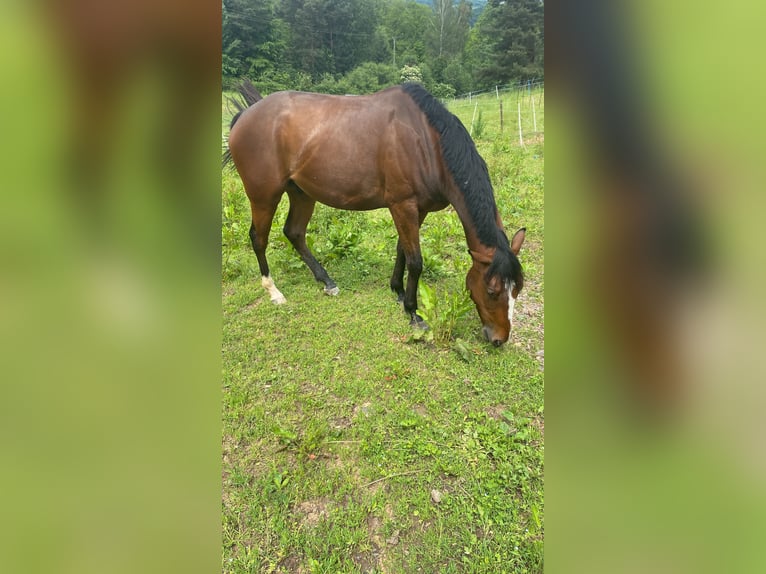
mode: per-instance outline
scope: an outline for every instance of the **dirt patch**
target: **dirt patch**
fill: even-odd
[[[303,568],[303,566],[299,557],[295,554],[290,554],[281,561],[277,567],[276,572],[280,574],[302,574],[309,571]]]
[[[539,431],[541,437],[544,441],[544,418],[542,415],[538,415],[533,417],[530,424]]]
[[[351,556],[353,562],[358,566],[359,570],[362,574],[373,574],[377,572],[384,572],[379,566],[379,561],[378,557],[374,552],[370,551],[371,552],[354,552]]]
[[[327,518],[332,503],[325,497],[317,499],[311,500],[300,503],[295,509],[295,513],[299,519],[302,526],[313,528],[317,526],[321,521]]]
[[[417,404],[413,406],[413,411],[418,415],[422,417],[426,417],[428,413],[428,412],[425,406],[421,404]]]
[[[353,423],[348,417],[340,417],[333,419],[330,423],[330,427],[334,430],[343,430],[351,428]]]
[[[386,548],[397,545],[399,541],[399,533],[398,531],[387,539],[384,536],[384,527],[386,520],[393,520],[393,510],[390,504],[385,506],[384,511],[384,516],[369,515],[366,520],[368,533],[368,537],[370,544],[370,549],[364,552],[356,552],[352,554],[352,560],[358,565],[361,572],[368,573],[378,572],[384,574],[388,573],[386,553]]]
[[[493,419],[499,421],[510,422],[508,418],[504,413],[508,410],[508,407],[504,405],[496,405],[488,407],[487,412],[488,416]]]
[[[363,404],[355,406],[353,410],[353,418],[356,418],[360,416],[369,417],[372,411],[372,403],[368,402],[363,403]]]

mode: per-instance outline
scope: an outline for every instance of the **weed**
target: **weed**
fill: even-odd
[[[420,304],[418,310],[420,314],[429,325],[433,341],[439,345],[447,345],[452,341],[454,330],[458,322],[469,314],[474,307],[468,292],[464,290],[457,292],[448,292],[439,297],[435,289],[428,286],[422,279],[418,286],[418,291]]]
[[[321,252],[325,254],[328,258],[334,259],[352,257],[356,256],[359,252],[363,236],[362,231],[363,227],[357,213],[338,210],[334,215],[331,223],[327,228],[325,232],[326,246]]]
[[[481,139],[484,134],[485,129],[486,125],[483,115],[483,111],[479,109],[477,116],[473,125],[473,131],[472,136],[477,139]]]

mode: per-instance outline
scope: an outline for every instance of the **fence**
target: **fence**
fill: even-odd
[[[522,146],[540,141],[544,136],[544,82],[540,80],[530,80],[525,82],[496,86],[492,89],[469,93],[445,102],[451,111],[459,117],[474,138],[489,137],[507,137],[517,144]]]

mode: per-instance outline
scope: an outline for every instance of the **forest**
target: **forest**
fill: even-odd
[[[409,0],[223,0],[222,60],[223,86],[227,90],[239,78],[250,77],[264,93],[292,89],[338,94],[370,93],[401,81],[420,81],[437,97],[447,98],[517,82],[544,80],[544,0],[430,0],[428,4]]]

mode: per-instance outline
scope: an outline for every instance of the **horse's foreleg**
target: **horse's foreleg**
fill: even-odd
[[[290,188],[288,192],[290,203],[290,207],[287,219],[283,229],[285,235],[311,271],[317,281],[325,284],[324,293],[335,296],[339,293],[339,289],[327,272],[314,256],[308,247],[306,241],[306,230],[313,213],[315,201],[307,196],[299,188]]]
[[[391,290],[397,295],[397,300],[402,303],[404,299],[404,280],[405,258],[404,252],[401,245],[401,241],[397,241],[396,252],[396,259],[390,283]]]
[[[408,273],[406,287],[404,291],[403,304],[404,310],[409,314],[411,319],[410,324],[422,328],[427,328],[426,322],[417,314],[417,291],[419,278],[422,272],[423,263],[419,240],[419,228],[424,216],[419,214],[416,206],[406,203],[392,206],[390,210],[399,235],[398,250],[401,245]]]

